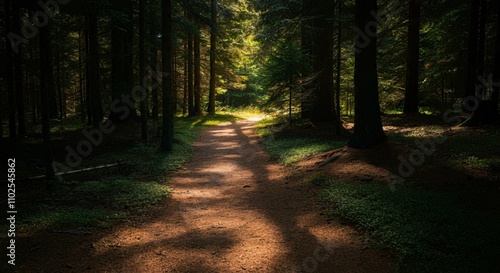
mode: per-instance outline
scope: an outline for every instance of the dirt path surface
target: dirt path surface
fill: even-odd
[[[66,236],[69,249],[62,249],[53,257],[45,259],[40,265],[44,272],[391,272],[394,266],[387,252],[372,248],[363,236],[350,227],[342,225],[336,220],[327,220],[315,203],[314,194],[311,187],[288,175],[286,168],[270,161],[268,155],[258,146],[258,139],[253,130],[254,121],[242,121],[224,124],[205,130],[194,144],[195,152],[191,161],[182,169],[175,173],[171,184],[173,191],[171,199],[157,209],[145,213],[142,220],[123,225],[98,236],[92,235],[84,241]]]

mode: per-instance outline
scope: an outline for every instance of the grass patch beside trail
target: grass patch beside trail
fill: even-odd
[[[292,137],[288,138],[283,138],[275,139],[271,141],[263,142],[263,144],[273,159],[274,159],[285,165],[291,165],[300,161],[310,156],[323,152],[342,147],[347,144],[343,141],[326,140],[319,138],[317,139],[312,137],[306,138],[295,138]]]
[[[340,182],[328,181],[323,178],[318,178],[314,183],[322,186],[320,198],[328,213],[349,220],[367,232],[383,246],[395,250],[399,258],[400,272],[494,272],[498,267],[498,253],[500,253],[500,224],[498,216],[470,209],[470,205],[464,200],[467,193],[453,192],[455,193],[432,192],[406,187],[401,187],[394,191],[378,185],[364,184],[348,184]]]
[[[113,163],[122,158],[126,163],[126,169],[114,169],[87,180],[71,181],[76,177],[64,176],[64,181],[57,184],[55,189],[48,194],[42,197],[45,201],[41,203],[19,203],[18,210],[22,215],[18,221],[18,228],[23,231],[41,231],[45,230],[102,227],[110,226],[113,222],[126,220],[167,198],[170,190],[165,180],[166,175],[180,167],[191,157],[193,151],[192,144],[202,129],[225,122],[235,121],[241,119],[237,116],[224,114],[217,114],[199,117],[185,118],[176,118],[173,152],[165,153],[159,151],[159,141],[140,142],[131,147],[126,147],[122,149],[108,149],[104,152],[84,161],[82,166],[90,163],[94,166]]]
[[[232,108],[226,109],[223,111],[217,112],[219,113],[233,116],[237,117],[241,119],[248,119],[265,116],[264,115],[264,114],[258,107],[254,106],[247,106],[249,107],[241,108]]]
[[[258,122],[256,131],[260,136],[264,137],[262,143],[264,147],[273,159],[285,165],[291,165],[300,161],[308,157],[316,154],[345,146],[347,142],[344,140],[336,140],[331,136],[322,134],[312,131],[307,135],[299,135],[287,132],[288,128],[280,127],[283,124],[287,124],[288,121],[284,119],[270,117],[266,117]],[[298,120],[297,124],[301,124]]]

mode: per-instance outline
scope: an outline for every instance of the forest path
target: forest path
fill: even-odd
[[[142,222],[125,226],[102,238],[101,243],[83,265],[87,272],[328,272],[390,272],[393,266],[387,252],[365,247],[364,239],[358,232],[335,221],[329,223],[316,204],[311,187],[287,175],[287,169],[269,160],[269,156],[260,148],[253,126],[256,122],[248,120],[224,124],[204,130],[194,145],[195,151],[193,158],[180,170],[173,174],[171,185],[173,192],[166,205],[144,217]]]

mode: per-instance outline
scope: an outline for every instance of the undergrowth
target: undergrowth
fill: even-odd
[[[348,220],[367,232],[384,247],[394,250],[399,258],[399,268],[401,272],[494,272],[498,267],[498,256],[500,243],[500,224],[498,216],[474,210],[465,200],[464,193],[456,192],[436,192],[426,191],[409,187],[401,187],[394,191],[380,185],[360,184],[350,184],[328,180],[321,177],[314,183],[323,186],[319,197],[330,215],[337,216]]]
[[[58,183],[53,190],[46,194],[41,201],[35,200],[36,206],[29,200],[18,205],[18,209],[23,215],[18,221],[18,228],[23,231],[40,231],[52,229],[91,228],[109,227],[114,222],[127,220],[168,198],[170,190],[168,186],[167,175],[182,166],[191,156],[193,151],[192,144],[202,129],[225,122],[237,121],[240,117],[224,114],[217,114],[199,117],[181,118],[176,118],[174,142],[174,151],[167,153],[159,152],[159,141],[140,142],[123,149],[106,149],[102,152],[84,160],[81,166],[110,164],[121,160],[125,161],[125,166],[112,171],[95,171],[91,179],[76,179],[70,175],[63,176],[64,180]]]
[[[259,121],[256,126],[256,131],[263,139],[262,144],[273,159],[285,165],[291,165],[300,161],[310,156],[323,152],[342,147],[346,145],[346,140],[336,138],[331,134],[326,134],[318,130],[300,130],[301,126],[304,126],[304,121],[299,119],[295,119],[291,128],[286,118],[280,117],[266,117]],[[297,130],[307,133],[296,134]]]

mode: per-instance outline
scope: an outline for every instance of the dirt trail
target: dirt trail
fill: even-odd
[[[270,161],[266,153],[259,147],[257,137],[253,131],[253,121],[240,121],[209,128],[203,132],[195,144],[195,152],[191,161],[182,169],[175,173],[171,184],[173,191],[171,199],[154,211],[146,213],[141,221],[119,227],[111,233],[96,237],[91,251],[88,244],[82,243],[75,250],[81,258],[68,264],[55,262],[45,267],[50,272],[372,272],[390,272],[394,265],[387,252],[372,249],[358,232],[335,221],[327,221],[325,216],[320,215],[321,209],[315,205],[314,194],[309,186],[287,175],[287,169]],[[60,256],[77,257],[62,250]]]

